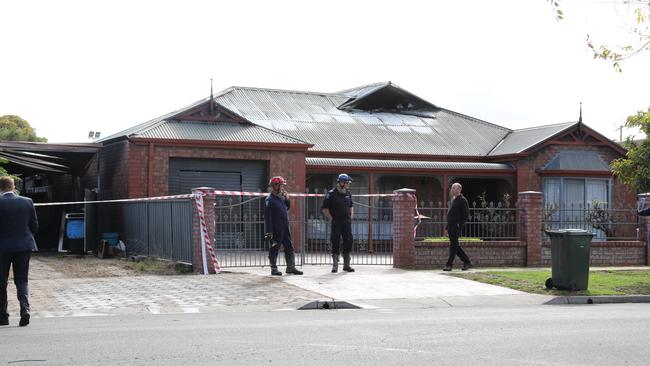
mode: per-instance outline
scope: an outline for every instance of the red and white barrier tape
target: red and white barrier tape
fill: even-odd
[[[228,196],[268,196],[269,193],[259,192],[228,191],[216,190],[210,190],[204,191],[200,191],[207,196],[219,196],[223,195]],[[324,197],[326,194],[297,193],[287,192],[288,197]],[[355,194],[354,197],[387,197],[394,196],[394,194]]]
[[[421,216],[418,209],[417,202],[417,197],[415,194],[409,193],[408,192],[408,196],[413,198],[415,203],[415,211],[416,215],[415,217],[417,220],[417,224],[414,226],[413,231],[413,239],[414,237],[415,239],[418,226],[421,224]]]
[[[220,265],[218,261],[211,242],[210,237],[208,233],[204,215],[204,209],[203,194],[195,194],[194,197],[196,205],[200,228],[201,234],[201,245],[203,266],[204,274],[208,274],[209,272],[207,265],[207,260],[206,249],[210,256],[212,264],[216,274],[220,273],[221,269]]]
[[[183,199],[190,199],[195,196],[192,194],[185,194],[183,195],[175,195],[167,196],[149,197],[143,198],[123,199],[109,200],[87,201],[63,202],[38,203],[34,203],[34,206],[40,207],[43,206],[54,206],[67,205],[84,204],[107,203],[135,202],[148,201],[170,200]]]

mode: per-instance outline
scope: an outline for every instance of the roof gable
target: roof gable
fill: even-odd
[[[488,156],[494,156],[518,154],[523,153],[530,153],[538,150],[549,144],[568,145],[595,145],[606,146],[624,155],[627,151],[618,144],[579,121],[560,124],[541,126],[517,130],[513,131],[509,134],[500,142],[494,147]]]
[[[611,172],[611,170],[608,164],[604,162],[599,155],[592,151],[572,151],[569,150],[565,151],[561,151],[545,166],[541,169],[542,171],[557,170],[583,170]]]
[[[211,97],[208,101],[189,109],[168,118],[168,120],[189,121],[217,122],[236,123],[251,123],[241,116],[238,115],[215,102]]]

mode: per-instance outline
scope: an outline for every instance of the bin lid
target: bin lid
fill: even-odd
[[[590,236],[594,236],[596,235],[592,232],[588,230],[581,229],[567,228],[569,229],[549,230],[545,230],[545,233],[551,235],[563,235]]]

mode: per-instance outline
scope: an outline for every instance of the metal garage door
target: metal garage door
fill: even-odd
[[[247,191],[259,192],[265,189],[267,175],[266,171],[267,161],[232,160],[218,159],[199,159],[171,158],[169,164],[169,195],[190,193],[192,188],[201,187],[212,187],[220,190]]]

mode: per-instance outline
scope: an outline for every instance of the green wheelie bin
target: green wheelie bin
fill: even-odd
[[[554,287],[558,289],[573,291],[587,290],[588,286],[591,242],[594,236],[592,232],[580,229],[564,229],[560,230],[545,230],[546,234],[551,238],[551,249],[552,277],[546,280],[545,286],[549,289]]]

